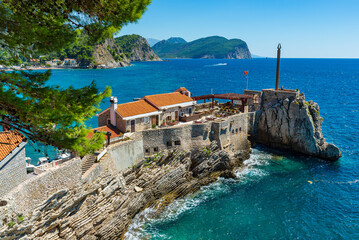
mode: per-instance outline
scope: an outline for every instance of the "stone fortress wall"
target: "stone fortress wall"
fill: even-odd
[[[47,199],[52,195],[64,189],[74,187],[79,183],[90,182],[94,180],[106,171],[113,172],[117,172],[125,170],[137,164],[142,161],[147,157],[162,151],[167,151],[178,149],[189,151],[197,147],[199,148],[208,147],[213,140],[216,140],[221,149],[228,149],[228,151],[237,151],[249,149],[249,143],[247,139],[248,121],[250,114],[244,113],[229,117],[221,121],[212,121],[200,124],[185,124],[168,128],[153,129],[141,132],[137,132],[132,140],[112,144],[107,147],[107,153],[99,162],[94,165],[83,175],[81,173],[81,158],[75,158],[67,162],[30,179],[26,180],[1,199],[17,203],[12,205],[18,206],[18,211],[24,212],[31,211],[31,208],[36,206]]]
[[[25,147],[26,143],[24,141],[16,148],[6,157],[0,161],[0,172],[1,170],[0,179],[0,197],[4,195],[13,189],[17,186],[27,178],[26,173],[25,151]]]
[[[18,207],[20,212],[25,212],[36,206],[42,202],[47,199],[55,193],[65,188],[69,188],[73,187],[80,182],[81,178],[81,158],[74,158],[61,165],[50,170],[44,172],[35,177],[28,179],[20,184],[14,189],[9,193],[2,198],[3,200],[10,201],[14,203],[13,205]],[[26,171],[24,175],[26,179]]]
[[[241,114],[228,117],[224,120],[214,121],[210,121],[205,123],[191,124],[185,124],[176,126],[169,128],[157,129],[149,130],[141,132],[143,141],[144,155],[149,156],[159,152],[178,148],[185,150],[190,150],[197,147],[204,147],[209,145],[215,139],[221,149],[227,149],[231,151],[236,151],[248,148],[247,133],[248,135],[248,121],[250,114],[246,113]]]

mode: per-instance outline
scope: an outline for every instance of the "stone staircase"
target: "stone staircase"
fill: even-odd
[[[82,165],[81,169],[82,171],[82,175],[84,175],[87,170],[91,168],[96,161],[97,159],[97,154],[90,154],[86,156],[82,159]]]

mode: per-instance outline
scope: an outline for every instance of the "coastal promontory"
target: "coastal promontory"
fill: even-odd
[[[161,60],[154,52],[148,43],[146,39],[141,36],[134,34],[130,35],[126,35],[116,38],[115,39],[116,44],[123,50],[127,58],[129,58],[131,62],[140,61],[161,61]]]
[[[164,58],[196,58],[219,59],[248,59],[252,58],[249,49],[247,45],[243,40],[237,39],[227,39],[223,37],[217,36],[210,36],[212,37],[207,37],[188,42],[181,38],[171,38],[167,40],[163,40],[157,43],[152,47],[154,51],[159,57]]]

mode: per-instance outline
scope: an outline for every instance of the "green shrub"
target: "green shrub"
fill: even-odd
[[[18,215],[17,217],[17,221],[18,223],[22,222],[24,218],[23,217],[22,215]]]
[[[211,154],[211,149],[210,149],[206,147],[203,148],[203,149],[206,154],[209,155]]]
[[[11,228],[16,224],[15,222],[11,221],[8,223],[8,227]]]

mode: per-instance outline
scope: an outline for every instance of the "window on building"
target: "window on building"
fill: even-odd
[[[169,116],[167,116],[167,121],[171,121],[172,119],[171,115]]]
[[[184,116],[184,112],[182,110],[180,113],[181,118],[182,117]]]
[[[149,124],[150,120],[149,122],[149,117],[144,117],[144,122],[145,124]]]
[[[181,144],[180,140],[176,140],[178,141],[175,141],[175,145],[181,145]]]
[[[146,153],[150,153],[150,149],[148,148],[146,148],[145,151]]]
[[[154,152],[158,152],[158,147],[154,147]]]
[[[172,146],[172,142],[170,141],[167,142],[167,147],[171,147]]]
[[[108,125],[111,124],[111,120],[109,119],[107,119],[107,123]]]
[[[188,113],[191,114],[192,114],[192,107],[188,108]]]

